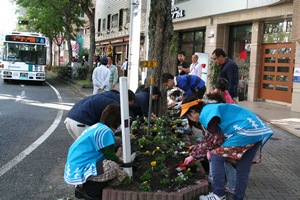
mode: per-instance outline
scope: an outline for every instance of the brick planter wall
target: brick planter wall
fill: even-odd
[[[104,188],[102,196],[102,200],[197,200],[199,199],[199,195],[208,193],[208,183],[206,180],[202,180],[196,185],[192,186],[188,188],[186,188],[179,192],[173,192],[169,193],[163,192],[147,192],[127,191],[123,191],[115,189],[109,188]]]
[[[207,180],[200,180],[198,184],[189,187],[181,190],[182,191],[177,192],[173,192],[169,193],[165,192],[152,192],[124,191],[120,190],[109,188],[111,187],[105,188],[103,189],[102,198],[102,200],[197,200],[199,199],[199,195],[208,193],[208,184]],[[199,174],[200,173],[205,174],[205,170],[203,168],[201,164],[198,167]]]

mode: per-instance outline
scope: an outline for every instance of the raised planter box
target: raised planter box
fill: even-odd
[[[104,188],[102,196],[102,200],[197,200],[199,199],[199,195],[208,193],[208,182],[205,180],[201,180],[198,184],[184,189],[179,192],[173,192],[169,193],[163,192],[143,192],[129,191],[125,191],[109,188]]]
[[[202,194],[207,194],[208,192],[208,183],[206,179],[202,179],[204,180],[199,180],[199,183],[183,189],[181,190],[182,191],[166,193],[168,192],[146,192],[140,191],[142,192],[134,191],[125,191],[112,188],[108,187],[103,189],[102,198],[102,200],[199,200],[199,196]],[[198,173],[205,174],[205,170],[201,164],[199,164],[197,169]]]

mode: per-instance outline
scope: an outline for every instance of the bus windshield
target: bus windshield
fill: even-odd
[[[4,44],[3,53],[3,61],[4,61],[25,62],[26,64],[45,65],[46,63],[46,46],[44,45],[30,44],[10,43],[5,42]]]

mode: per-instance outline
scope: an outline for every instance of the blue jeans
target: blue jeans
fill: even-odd
[[[262,142],[258,142],[244,154],[241,159],[237,161],[236,174],[236,185],[235,192],[233,198],[235,200],[240,200],[244,199],[245,193],[247,186],[249,178],[250,171],[252,164],[253,159],[258,149]],[[212,185],[213,193],[219,196],[224,196],[225,194],[225,189],[224,191],[225,183],[225,168],[224,163],[226,162],[227,158],[219,156],[220,155],[211,154],[212,173],[213,177],[213,183]]]
[[[224,164],[225,166],[225,171],[227,183],[225,184],[230,187],[235,187],[236,185],[236,170],[229,162],[225,162]]]
[[[236,169],[228,162],[224,162],[225,172],[225,176],[227,181],[226,185],[230,187],[235,187],[236,185]],[[211,161],[209,161],[209,175],[208,180],[211,184],[212,182],[213,177],[212,175],[212,171],[213,167],[212,166]]]

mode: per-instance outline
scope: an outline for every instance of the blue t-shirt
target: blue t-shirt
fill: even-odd
[[[199,120],[206,130],[209,123],[213,117],[219,117],[220,119],[219,128],[220,126],[221,132],[227,137],[222,145],[223,146],[243,146],[261,141],[263,145],[273,135],[273,131],[255,114],[251,111],[245,108],[239,106],[235,104],[208,104],[203,107],[200,116]]]
[[[186,92],[184,93],[187,95],[193,94],[192,93],[192,92],[199,88],[201,88],[205,86],[205,81],[204,81],[199,77],[195,75],[184,75],[180,76],[176,76],[176,80],[177,84],[176,86]]]
[[[67,161],[65,166],[64,175],[64,179],[67,184],[76,185],[85,183],[89,176],[97,176],[97,172],[96,163],[101,160],[105,159],[104,155],[101,150],[102,149],[109,146],[114,144],[114,134],[111,129],[110,129],[105,125],[101,123],[98,123],[86,129],[77,139],[71,146],[69,149]]]
[[[68,113],[67,116],[68,117],[76,121],[84,124],[90,126],[99,122],[102,113],[106,106],[110,104],[120,104],[120,96],[118,92],[114,91],[107,91],[105,92],[89,96],[81,100],[74,105]]]

